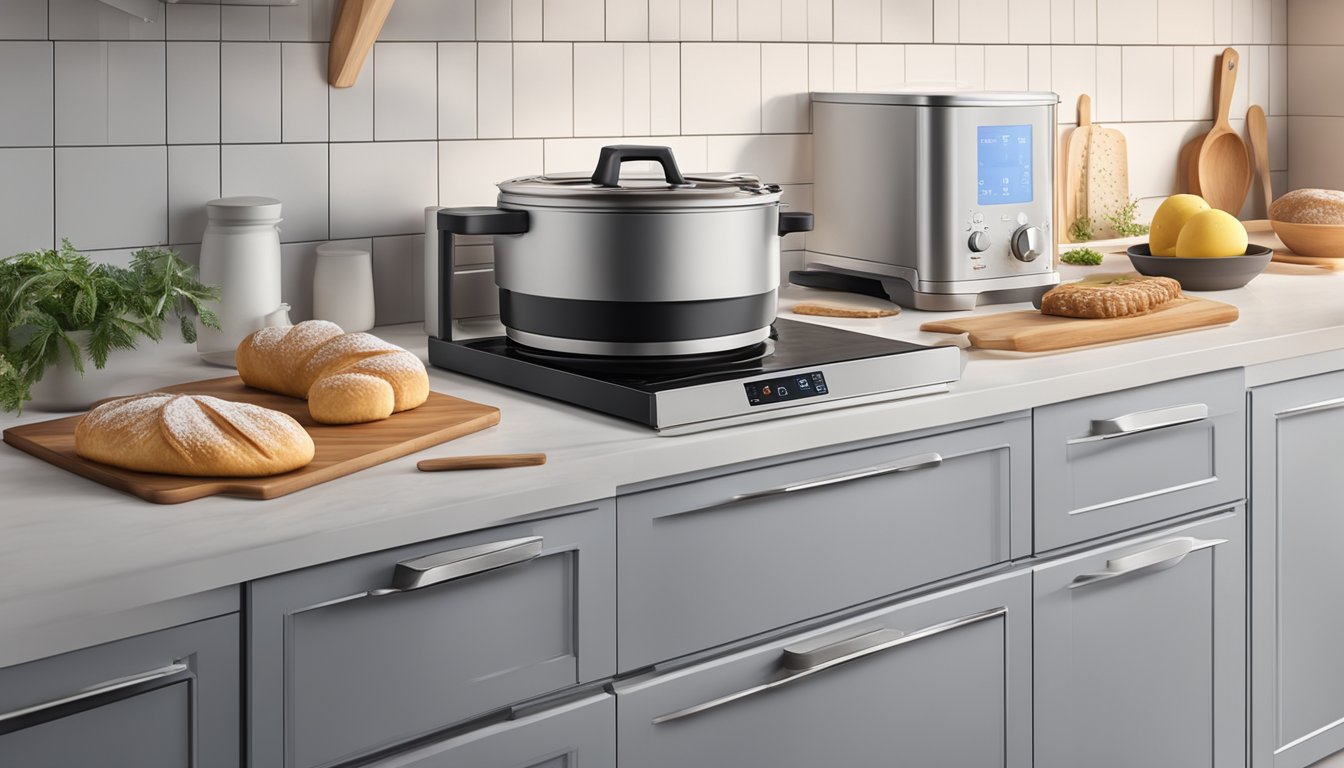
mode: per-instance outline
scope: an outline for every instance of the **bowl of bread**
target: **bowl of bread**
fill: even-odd
[[[1270,223],[1280,240],[1295,253],[1302,256],[1325,258],[1344,258],[1344,191],[1317,189],[1301,189],[1287,193],[1274,202],[1270,209]]]
[[[1246,228],[1234,215],[1210,207],[1199,195],[1180,194],[1169,197],[1154,214],[1149,243],[1130,247],[1127,252],[1132,264],[1141,275],[1175,279],[1184,290],[1206,291],[1227,290],[1242,287],[1264,270],[1273,256],[1272,248],[1249,244]]]

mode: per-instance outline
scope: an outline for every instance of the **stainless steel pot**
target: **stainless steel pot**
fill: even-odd
[[[446,209],[440,212],[440,230],[454,234],[494,234],[495,279],[500,291],[500,317],[512,341],[547,351],[591,355],[634,356],[702,354],[741,348],[764,340],[775,317],[781,235],[812,229],[811,213],[780,213],[780,188],[746,174],[682,175],[668,147],[622,145],[603,147],[594,173],[523,177],[499,183],[498,207]],[[658,161],[664,173],[656,177],[620,178],[622,162]]]

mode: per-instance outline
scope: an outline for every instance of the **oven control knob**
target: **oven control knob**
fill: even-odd
[[[1011,250],[1015,258],[1024,262],[1031,262],[1044,253],[1047,246],[1046,236],[1041,228],[1033,226],[1022,226],[1015,231],[1011,239]]]
[[[986,251],[990,246],[990,240],[987,234],[982,231],[975,231],[969,236],[968,246],[971,251],[978,253]]]

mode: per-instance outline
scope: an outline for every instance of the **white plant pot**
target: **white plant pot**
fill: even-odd
[[[62,412],[86,410],[95,402],[115,394],[117,386],[124,377],[128,367],[124,350],[113,350],[104,369],[96,369],[92,361],[85,354],[83,376],[78,372],[72,362],[67,351],[63,347],[58,364],[46,367],[42,378],[29,389],[33,400],[25,404],[24,408],[44,412]],[[74,331],[67,333],[79,346],[82,351],[86,349],[90,333],[86,331]]]

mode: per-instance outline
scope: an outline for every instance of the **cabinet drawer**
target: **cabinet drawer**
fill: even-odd
[[[239,621],[235,614],[130,638],[0,671],[0,765],[28,768],[64,768],[76,766],[135,766],[139,768],[236,768],[239,764]]]
[[[404,752],[385,760],[368,764],[365,768],[615,768],[615,699],[611,694],[602,693],[539,712],[482,727],[448,739]]]
[[[1030,574],[1020,571],[871,612],[802,636],[773,642],[688,668],[617,684],[618,764],[643,768],[775,768],[779,766],[953,766],[957,768],[1030,767]]]
[[[614,672],[614,554],[612,504],[608,501],[551,517],[368,555],[257,581],[249,586],[251,682],[249,722],[253,768],[312,768],[330,765],[447,727],[509,704]]]
[[[1044,551],[1241,499],[1245,492],[1245,391],[1241,369],[1207,374],[1043,407],[1034,411],[1034,523],[1035,551]]]
[[[1008,560],[1010,509],[1028,514],[1029,425],[1024,418],[945,434],[806,460],[630,495],[618,498],[618,571],[619,668],[627,671],[886,596],[914,586]]]

